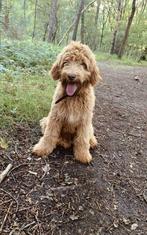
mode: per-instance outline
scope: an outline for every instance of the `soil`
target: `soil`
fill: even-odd
[[[98,142],[98,147],[92,151],[93,161],[91,165],[82,165],[74,160],[72,150],[65,150],[61,148],[56,149],[49,158],[37,159],[31,155],[31,148],[38,140],[41,135],[39,125],[19,124],[13,129],[0,130],[0,136],[7,139],[9,147],[5,149],[0,149],[0,169],[3,171],[9,163],[13,163],[13,167],[0,186],[0,230],[2,235],[8,234],[11,235],[39,235],[104,235],[143,235],[147,234],[147,69],[142,67],[116,66],[106,63],[99,63],[99,65],[103,79],[103,83],[96,87],[96,104],[93,123],[95,128],[95,132]]]

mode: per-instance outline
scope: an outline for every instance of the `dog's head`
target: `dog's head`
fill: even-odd
[[[65,47],[61,54],[58,55],[57,59],[53,65],[50,72],[54,80],[60,80],[62,84],[65,88],[66,94],[70,96],[74,95],[77,90],[81,87],[85,85],[90,84],[93,86],[101,79],[94,55],[88,46],[83,44],[79,42],[72,42],[66,47]]]

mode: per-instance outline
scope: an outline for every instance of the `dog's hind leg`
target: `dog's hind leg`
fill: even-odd
[[[46,126],[47,126],[47,123],[48,117],[45,117],[40,120],[40,125],[42,134],[44,134]]]
[[[61,137],[58,139],[57,145],[59,145],[65,148],[65,149],[70,148],[72,143],[70,142],[72,141],[68,141],[64,139]]]

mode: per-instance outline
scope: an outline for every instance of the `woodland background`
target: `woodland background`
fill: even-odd
[[[93,1],[87,0],[23,0],[0,0],[0,4],[1,44],[4,39],[23,40],[45,41],[59,45],[67,44],[71,40],[79,40],[89,45],[92,49],[113,54],[117,54],[120,58],[125,53],[127,56],[131,56],[136,59],[138,59],[142,53],[146,53],[147,29],[147,17],[146,0],[97,0]]]
[[[72,40],[78,40],[89,45],[94,52],[96,56],[97,61],[103,61],[111,63],[134,65],[146,65],[147,41],[147,4],[146,0],[59,0],[0,0],[0,94],[0,120],[1,126],[11,125],[17,122],[37,122],[42,116],[47,114],[54,90],[55,84],[49,77],[49,72],[50,67],[57,55],[66,44]]]

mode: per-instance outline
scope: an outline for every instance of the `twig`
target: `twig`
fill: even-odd
[[[12,164],[9,164],[6,168],[0,175],[0,184],[2,182],[7,175],[11,168],[12,168]]]
[[[14,213],[17,213],[18,209],[18,201],[15,199],[17,198],[15,198],[8,192],[1,188],[0,190],[2,191],[11,197],[16,203],[16,212]]]
[[[81,12],[81,14],[85,12],[87,9],[88,7],[89,9],[89,5],[90,6],[97,0],[94,0],[92,1],[86,6],[85,7]]]
[[[36,221],[34,221],[30,223],[25,225],[24,227],[24,224],[20,230],[22,231],[31,226],[32,225],[36,224]]]
[[[2,231],[4,226],[7,219],[9,213],[12,205],[13,203],[13,201],[11,201],[11,202],[8,209],[3,221],[1,226],[0,229],[0,234]]]
[[[10,173],[11,173],[19,168],[24,166],[37,165],[39,163],[31,163],[27,162],[29,163],[24,163],[20,164],[15,167],[11,169]],[[41,163],[40,164],[41,166]]]
[[[64,34],[62,38],[59,42],[58,45],[60,46],[62,42],[66,36],[70,31],[75,23],[75,19],[69,27]]]

